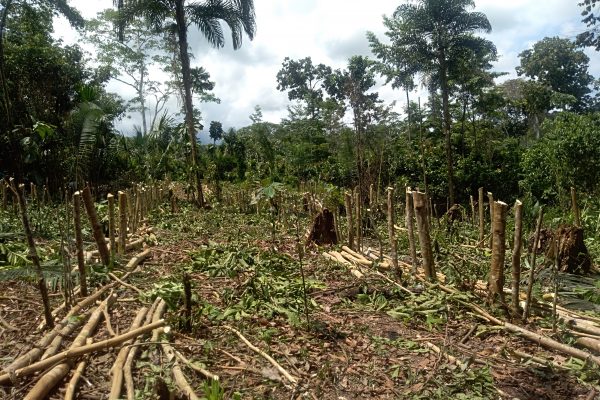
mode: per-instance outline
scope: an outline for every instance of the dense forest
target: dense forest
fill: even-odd
[[[576,37],[548,36],[520,49],[516,71],[497,71],[498,51],[488,34],[495,28],[472,0],[404,0],[382,17],[383,34],[362,26],[371,55],[348,54],[344,68],[317,62],[315,54],[281,58],[271,91],[288,96],[287,115],[278,122],[268,121],[258,103],[244,126],[229,127],[224,120],[205,120],[203,105],[220,101],[214,89],[220,84],[194,58],[193,38],[211,47],[241,49],[259,33],[254,0],[119,0],[89,21],[66,0],[0,0],[0,397],[10,399],[306,399],[598,399],[600,394],[600,274],[600,76],[590,68],[590,49],[600,58],[600,0],[578,0],[581,18]],[[59,17],[77,31],[78,43],[67,45],[53,31]],[[136,95],[126,99],[108,89],[115,81]],[[382,84],[393,88],[397,102],[383,100]],[[140,125],[117,130],[132,115]]]

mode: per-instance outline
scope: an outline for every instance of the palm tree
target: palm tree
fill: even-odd
[[[119,31],[120,37],[128,21],[136,15],[143,15],[151,26],[159,30],[167,30],[175,33],[178,41],[185,120],[191,146],[191,156],[192,172],[195,177],[196,182],[199,206],[204,206],[204,199],[198,167],[196,143],[196,124],[194,120],[194,114],[192,94],[192,83],[188,39],[188,21],[199,29],[211,46],[219,48],[224,47],[225,39],[221,21],[225,22],[231,30],[233,48],[237,50],[242,44],[244,31],[251,41],[254,37],[256,28],[254,5],[254,0],[206,0],[185,5],[185,0],[114,0],[115,5],[123,12]]]
[[[393,57],[396,64],[401,66],[403,71],[420,73],[428,83],[441,90],[443,121],[447,166],[448,191],[450,204],[454,204],[453,158],[451,140],[451,120],[449,106],[450,87],[449,82],[456,63],[463,59],[466,53],[485,54],[495,50],[492,43],[473,34],[478,31],[491,32],[491,26],[485,14],[478,12],[470,12],[466,9],[474,7],[474,0],[418,0],[414,3],[400,5],[395,11],[392,18],[386,22],[387,34],[394,50]],[[406,86],[406,79],[402,82]]]

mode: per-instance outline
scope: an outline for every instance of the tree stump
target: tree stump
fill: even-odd
[[[535,250],[536,254],[544,254],[547,259],[554,260],[558,257],[560,271],[580,275],[589,274],[591,267],[591,259],[587,247],[585,246],[583,228],[572,225],[564,225],[559,227],[555,232],[550,229],[542,229],[537,249],[533,249],[533,238],[529,239],[528,247],[530,252]],[[556,255],[552,244],[555,238],[558,239],[559,244],[558,255]]]
[[[591,259],[584,241],[583,228],[576,226],[561,226],[555,233],[559,243],[558,256],[558,263],[561,272],[564,272],[581,275],[590,273],[591,263]]]
[[[326,208],[325,208],[316,215],[313,221],[312,227],[308,236],[307,243],[313,242],[318,245],[337,244],[338,240],[335,230],[333,213],[332,213]]]

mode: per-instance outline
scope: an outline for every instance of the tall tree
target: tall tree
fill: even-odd
[[[193,24],[213,47],[221,48],[226,44],[221,20],[230,28],[233,48],[237,49],[241,46],[244,31],[251,41],[255,34],[256,24],[253,0],[207,0],[186,4],[186,0],[115,0],[116,5],[123,13],[119,30],[122,37],[126,23],[139,14],[144,16],[150,25],[160,30],[170,30],[176,32],[180,59],[184,101],[185,123],[190,140],[192,173],[196,181],[198,200],[199,206],[204,206],[204,199],[197,157],[196,120],[195,122],[192,92],[192,71],[190,63],[188,36],[188,27]]]
[[[594,80],[593,76],[588,73],[589,57],[581,50],[577,48],[575,43],[570,40],[556,37],[547,37],[534,44],[532,48],[519,53],[520,65],[516,69],[519,75],[523,75],[551,88],[555,92],[572,96],[577,100],[573,105],[574,110],[582,110],[588,106],[589,100],[590,86]]]
[[[451,204],[455,201],[452,145],[451,140],[451,119],[449,102],[452,65],[463,57],[466,52],[478,53],[495,51],[494,44],[473,34],[478,31],[491,32],[491,26],[485,14],[478,12],[471,12],[466,9],[474,7],[474,0],[419,0],[413,3],[400,5],[395,11],[388,28],[391,43],[398,57],[406,60],[408,69],[418,71],[432,86],[440,89],[442,98],[443,130],[445,138],[448,190],[449,199]]]
[[[323,64],[314,65],[311,58],[307,57],[299,60],[292,60],[286,57],[283,62],[281,70],[277,73],[278,90],[283,91],[287,90],[289,100],[298,100],[306,103],[306,111],[309,117],[314,120],[318,117],[323,99],[323,90],[322,86],[326,79],[332,72],[331,68]]]
[[[372,61],[366,57],[360,56],[354,56],[349,59],[347,69],[342,71],[337,70],[328,77],[327,82],[327,90],[331,96],[339,101],[348,103],[353,113],[353,120],[357,141],[356,159],[359,188],[362,194],[367,188],[363,184],[363,148],[366,130],[370,122],[375,118],[380,100],[377,92],[370,92],[371,88],[376,84],[374,73],[372,69]]]
[[[217,121],[211,121],[209,129],[209,135],[212,140],[213,138],[213,142],[216,143],[216,141],[222,139],[223,137],[224,131],[221,122]]]
[[[162,83],[150,78],[150,69],[154,64],[159,66],[164,70],[169,66],[168,51],[168,43],[158,34],[148,31],[147,26],[141,18],[136,18],[130,21],[128,29],[125,33],[122,41],[114,36],[114,24],[118,22],[119,14],[114,10],[108,9],[98,13],[96,18],[87,22],[85,28],[85,38],[96,47],[95,59],[99,63],[101,70],[111,78],[135,90],[136,96],[130,101],[131,111],[139,111],[142,121],[142,134],[146,135],[155,122],[173,91],[168,82]],[[149,108],[149,96],[156,98],[153,110]]]

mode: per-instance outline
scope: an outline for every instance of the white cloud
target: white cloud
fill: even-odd
[[[391,15],[400,2],[391,0],[379,0],[368,2],[341,0],[255,0],[257,20],[257,34],[254,41],[249,41],[245,36],[242,50],[232,51],[230,40],[225,49],[210,49],[199,33],[191,31],[190,38],[194,55],[193,64],[204,66],[216,83],[215,94],[222,100],[221,104],[199,104],[206,121],[215,120],[222,121],[225,127],[239,127],[247,125],[256,104],[261,105],[266,119],[276,122],[287,114],[287,94],[277,91],[275,77],[285,56],[295,59],[311,56],[315,63],[324,63],[340,69],[351,55],[369,53],[368,45],[365,35],[366,31],[374,31],[379,37],[383,37],[382,15]],[[497,70],[515,75],[514,69],[518,63],[518,54],[545,36],[556,36],[572,38],[585,28],[580,22],[580,10],[575,1],[559,0],[488,0],[476,0],[476,11],[484,12],[492,23],[493,32],[487,36],[497,47],[500,58],[495,66]],[[112,0],[73,0],[69,3],[79,9],[85,17],[94,17],[97,12],[112,5]],[[398,111],[405,105],[404,94],[386,87],[380,89],[381,97],[388,101],[398,100]],[[590,72],[596,76],[600,75],[600,53],[586,50],[591,59]],[[63,36],[67,42],[78,40],[63,20],[56,28],[57,34]],[[174,101],[170,106],[172,111],[176,111],[177,105]],[[132,124],[131,120],[123,123],[124,128]]]

